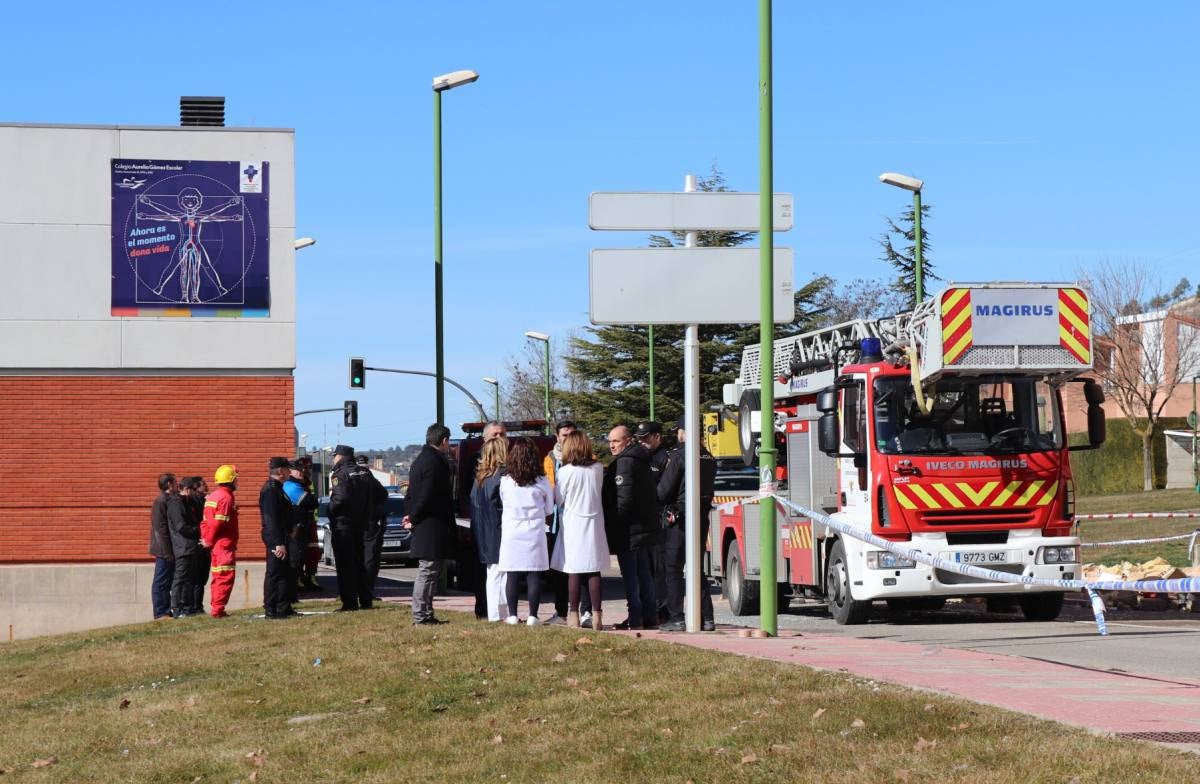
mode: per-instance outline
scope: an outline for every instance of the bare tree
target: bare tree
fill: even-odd
[[[539,342],[527,342],[519,354],[509,356],[505,363],[503,413],[505,419],[542,419],[545,414],[545,386],[546,374],[544,345]],[[561,400],[555,400],[555,390],[575,391],[577,382],[565,368],[561,354],[561,342],[551,338],[550,366],[551,405],[552,419],[557,419],[570,414],[563,409]],[[566,341],[569,346],[571,334]]]
[[[1080,275],[1091,298],[1093,341],[1096,374],[1100,377],[1109,397],[1114,401],[1142,441],[1144,491],[1154,489],[1152,449],[1153,437],[1164,409],[1179,385],[1200,371],[1200,308],[1197,296],[1183,297],[1192,288],[1186,280],[1169,289],[1165,289],[1144,263],[1106,260]]]

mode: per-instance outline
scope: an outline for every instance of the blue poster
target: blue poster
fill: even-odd
[[[112,159],[112,316],[267,316],[269,312],[269,164],[265,161],[183,161]]]

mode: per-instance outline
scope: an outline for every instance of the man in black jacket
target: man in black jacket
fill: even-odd
[[[176,619],[200,613],[200,602],[196,599],[195,590],[198,574],[198,561],[200,526],[200,516],[195,514],[192,497],[199,487],[195,477],[185,477],[179,484],[179,493],[168,498],[167,515],[174,560],[174,573],[171,591],[171,612]]]
[[[640,422],[634,434],[638,440],[646,449],[649,454],[653,481],[657,489],[670,454],[663,443],[663,428],[661,423],[653,420]],[[668,590],[666,582],[665,539],[660,532],[658,541],[652,546],[652,571],[654,575],[658,622],[666,622],[669,618],[667,603]],[[662,521],[662,504],[659,503],[657,513]]]
[[[433,625],[444,623],[433,615],[433,596],[442,562],[455,554],[456,524],[453,506],[451,472],[448,460],[450,430],[441,424],[436,422],[427,428],[426,443],[410,467],[408,492],[406,496],[406,510],[405,526],[412,529],[411,556],[418,559],[418,570],[413,587],[412,602],[413,625]]]
[[[291,605],[291,587],[295,584],[287,554],[287,544],[295,524],[293,508],[283,489],[283,483],[290,475],[290,461],[284,457],[272,457],[269,462],[269,478],[260,490],[259,500],[262,528],[262,538],[266,548],[266,566],[263,591],[265,615],[269,619],[281,619],[296,614]]]
[[[663,504],[666,527],[665,549],[669,620],[661,629],[667,631],[681,631],[686,629],[684,609],[685,582],[684,573],[686,554],[685,513],[685,498],[686,494],[684,445],[686,437],[686,420],[681,417],[677,424],[678,446],[672,450],[657,489],[657,498]],[[717,466],[714,458],[702,442],[699,446],[700,453],[699,470],[700,497],[699,502],[701,550],[709,534],[709,514],[712,504]],[[701,599],[702,631],[715,631],[713,607],[707,579],[701,574],[699,585]]]
[[[359,467],[365,470],[371,501],[371,512],[364,530],[363,543],[365,576],[372,593],[374,594],[381,562],[387,518],[387,508],[388,493],[385,487],[370,470],[367,455],[358,455],[356,461]]]
[[[167,511],[168,501],[177,491],[177,480],[173,473],[162,473],[158,479],[159,495],[152,504],[149,553],[155,557],[155,568],[152,583],[152,606],[154,620],[171,618],[171,590],[174,574],[174,556],[171,543]]]
[[[651,565],[652,549],[660,534],[660,527],[654,483],[647,450],[635,441],[631,429],[625,425],[617,425],[608,434],[608,445],[615,459],[605,470],[602,498],[610,550],[617,555],[626,594],[628,614],[626,621],[613,626],[618,629],[658,628],[654,583]]]
[[[363,550],[363,537],[372,509],[371,491],[368,478],[369,472],[355,463],[353,447],[337,445],[334,452],[334,466],[330,480],[331,487],[329,509],[330,529],[336,566],[338,589],[342,604],[338,611],[349,611],[372,608],[373,586],[368,585]]]

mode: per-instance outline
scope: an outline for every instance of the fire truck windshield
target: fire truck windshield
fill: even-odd
[[[1062,423],[1055,389],[1040,380],[993,376],[943,379],[927,392],[926,401],[933,400],[933,408],[927,415],[920,412],[909,377],[877,378],[873,391],[873,423],[876,448],[884,454],[981,454],[1029,452],[1061,449],[1063,442]]]

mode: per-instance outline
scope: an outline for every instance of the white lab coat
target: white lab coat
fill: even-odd
[[[563,507],[559,532],[551,560],[551,567],[562,572],[583,574],[601,571],[609,566],[610,557],[604,525],[602,502],[603,467],[599,462],[586,466],[563,465],[559,468],[555,488],[556,502]]]
[[[549,563],[545,524],[545,518],[554,513],[554,495],[546,478],[539,476],[533,485],[521,487],[509,476],[505,474],[500,483],[500,495],[503,510],[501,520],[501,538],[498,567],[503,572],[544,571],[549,568]]]

